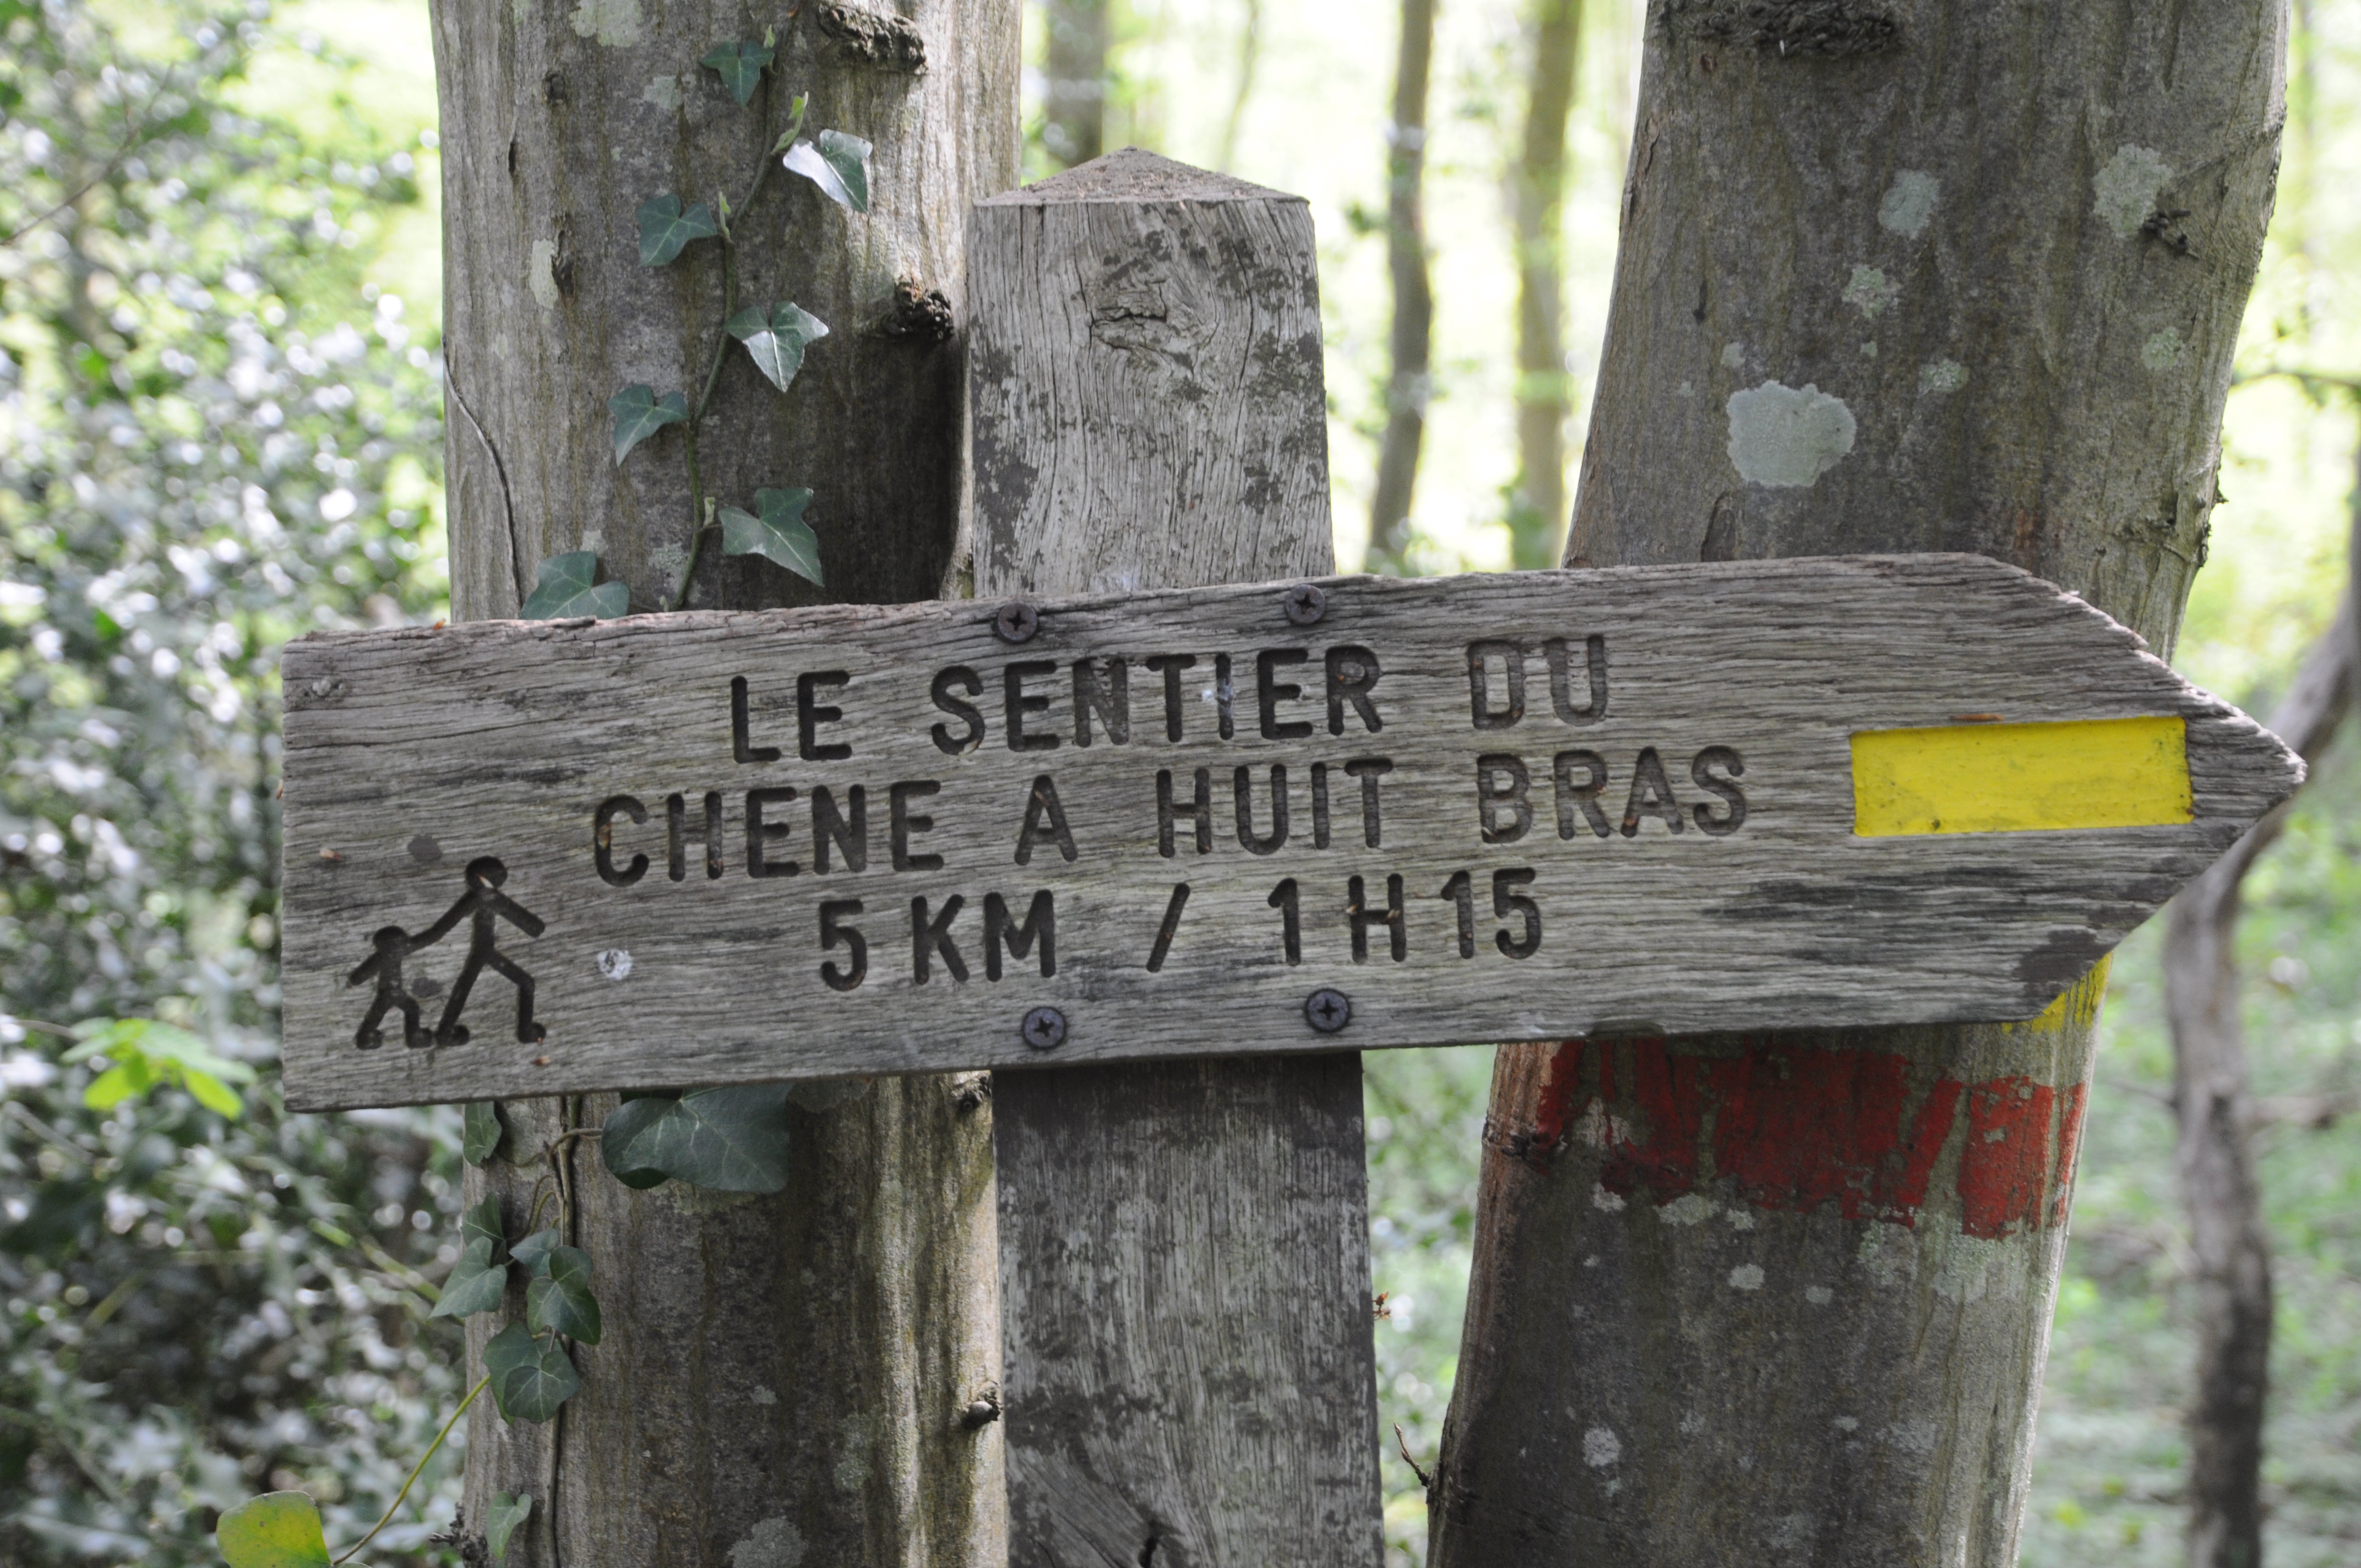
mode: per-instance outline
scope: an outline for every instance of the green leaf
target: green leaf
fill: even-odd
[[[318,1508],[307,1495],[298,1491],[279,1491],[253,1497],[220,1516],[215,1543],[228,1568],[326,1568],[330,1562]]]
[[[490,1246],[492,1258],[505,1258],[506,1242],[500,1201],[495,1197],[488,1197],[463,1212],[461,1226],[463,1246],[479,1239],[487,1241]]]
[[[257,1075],[249,1065],[216,1055],[203,1038],[186,1030],[151,1018],[87,1020],[74,1029],[81,1041],[63,1054],[61,1060],[77,1063],[105,1055],[113,1064],[85,1090],[84,1104],[103,1112],[159,1086],[182,1085],[204,1106],[233,1121],[243,1114],[243,1101],[230,1084],[250,1084]]]
[[[507,1547],[515,1531],[523,1526],[532,1512],[533,1501],[530,1496],[522,1494],[512,1497],[505,1492],[496,1492],[490,1507],[487,1526],[489,1545],[491,1560],[496,1563],[503,1562]]]
[[[767,313],[760,307],[746,307],[731,316],[726,324],[726,331],[743,344],[760,371],[782,392],[789,388],[801,366],[806,346],[830,333],[827,324],[792,302],[781,302],[772,306]]]
[[[484,1167],[496,1156],[504,1135],[504,1127],[495,1102],[478,1102],[466,1104],[464,1115],[463,1158],[469,1165]]]
[[[495,1263],[492,1242],[479,1235],[467,1242],[460,1258],[445,1280],[430,1317],[464,1317],[499,1307],[503,1298],[507,1282],[506,1266]]]
[[[609,1116],[601,1137],[602,1155],[610,1171],[629,1186],[650,1187],[673,1177],[714,1190],[773,1193],[784,1190],[787,1176],[788,1135],[785,1113],[788,1092],[784,1085],[704,1089],[671,1101],[651,1099],[630,1102]]]
[[[869,209],[868,159],[873,149],[870,142],[832,129],[820,131],[813,142],[799,142],[788,149],[783,159],[784,167],[812,181],[830,199],[853,211],[866,213]]]
[[[588,1285],[592,1263],[587,1253],[569,1246],[555,1246],[547,1255],[547,1277],[533,1280],[527,1290],[527,1324],[534,1332],[549,1332],[589,1344],[599,1343],[602,1329],[599,1307]]]
[[[801,517],[813,497],[811,490],[796,488],[785,490],[764,488],[756,492],[757,515],[727,506],[719,510],[726,555],[761,555],[818,585],[824,585],[816,534]]]
[[[595,552],[577,551],[551,557],[541,564],[535,587],[522,609],[522,618],[530,620],[558,619],[586,616],[608,620],[629,613],[628,586],[617,582],[595,583],[598,559]]]
[[[636,445],[665,425],[687,422],[688,411],[684,395],[676,390],[658,399],[647,384],[632,384],[609,399],[608,406],[614,421],[613,442],[616,465],[620,466]]]
[[[492,1393],[501,1415],[509,1420],[547,1421],[580,1387],[580,1379],[564,1348],[554,1340],[538,1340],[521,1324],[511,1323],[493,1337],[484,1350],[484,1365],[492,1380]]]
[[[747,42],[719,44],[702,58],[702,64],[716,71],[738,104],[746,105],[758,86],[763,71],[773,62],[774,49],[760,44]]]
[[[134,1054],[126,1060],[112,1067],[93,1080],[84,1091],[84,1103],[87,1108],[102,1112],[110,1111],[126,1100],[145,1094],[155,1083],[154,1076],[145,1058]]]
[[[640,236],[640,258],[642,267],[657,267],[670,263],[691,241],[718,236],[720,232],[709,207],[700,202],[685,209],[679,195],[668,193],[640,204],[635,214]]]
[[[525,1266],[533,1277],[545,1277],[548,1271],[549,1255],[558,1246],[557,1233],[554,1228],[545,1227],[519,1241],[511,1251],[511,1258],[512,1262]]]

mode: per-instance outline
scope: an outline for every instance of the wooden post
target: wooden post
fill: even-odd
[[[2284,71],[2284,6],[2259,3],[2188,11],[2117,1],[2039,12],[1992,4],[1652,5],[1615,292],[1567,564],[1598,565],[1905,550],[1976,550],[2075,589],[2169,654],[2215,503],[2222,400],[2271,203]],[[1980,1568],[2014,1564],[2103,970],[2035,1024],[1504,1047],[1496,1072],[1463,1354],[1433,1502],[1436,1568],[1937,1563]]]
[[[832,326],[783,400],[732,344],[701,444],[705,483],[741,507],[758,486],[808,486],[831,598],[888,602],[933,597],[950,561],[958,523],[961,356],[947,325],[963,294],[962,221],[972,200],[1016,179],[1017,8],[982,0],[917,0],[885,25],[851,7],[781,13],[776,62],[742,109],[701,59],[718,44],[763,38],[763,24],[721,0],[523,5],[440,0],[434,16],[445,188],[449,459],[455,614],[463,619],[514,617],[544,559],[593,549],[642,609],[664,604],[689,539],[689,492],[677,431],[662,433],[617,466],[606,400],[634,381],[695,392],[714,351],[723,284],[712,241],[663,269],[640,265],[634,209],[663,192],[739,195],[787,121],[790,94],[809,93],[812,127],[838,127],[874,143],[871,212],[851,215],[779,170],[735,221],[745,298],[796,301]],[[495,1490],[533,1496],[535,1514],[507,1552],[510,1566],[985,1563],[1000,1550],[999,1442],[960,1419],[996,1375],[989,1113],[950,1079],[881,1079],[850,1105],[795,1113],[791,1184],[767,1199],[620,1186],[580,1142],[557,1157],[571,1196],[569,1241],[592,1255],[605,1340],[577,1351],[583,1391],[548,1425],[506,1424],[484,1400],[472,1419],[466,1519],[480,1533]],[[510,1101],[505,1157],[470,1178],[470,1201],[497,1192],[520,1234],[543,1167],[523,1164],[565,1126],[598,1125],[614,1100]],[[818,597],[769,563],[707,550],[691,606],[757,608]],[[471,1361],[489,1330],[471,1326]]]
[[[1365,1159],[1357,1053],[998,1073],[995,1105],[1012,1568],[1137,1563],[1352,1568],[1380,1562]],[[970,238],[978,597],[1260,581],[1331,570],[1321,334],[1312,222],[1302,201],[1128,150],[981,205]]]

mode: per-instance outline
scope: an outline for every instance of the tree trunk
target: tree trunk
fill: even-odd
[[[617,466],[606,400],[631,382],[696,394],[717,343],[722,295],[718,241],[700,242],[665,269],[640,266],[634,210],[657,194],[742,196],[801,92],[811,93],[810,128],[835,127],[874,142],[872,212],[857,216],[778,169],[733,218],[744,302],[793,299],[831,325],[783,398],[732,344],[698,446],[708,491],[744,508],[757,487],[809,486],[829,599],[902,602],[936,595],[955,552],[961,468],[962,347],[950,325],[963,297],[963,228],[972,202],[1016,181],[1017,46],[1015,8],[983,0],[920,0],[895,18],[849,9],[783,16],[775,68],[741,109],[700,60],[715,44],[762,36],[741,6],[703,0],[655,8],[634,0],[533,6],[437,1],[434,19],[442,103],[454,609],[462,619],[512,616],[548,556],[589,548],[643,609],[665,602],[691,537],[681,433],[663,431]],[[950,1080],[878,1080],[848,1105],[795,1113],[791,1184],[774,1198],[620,1187],[580,1141],[558,1155],[567,1239],[590,1253],[606,1321],[603,1343],[575,1350],[583,1391],[548,1425],[507,1424],[483,1401],[471,1420],[466,1518],[480,1532],[495,1490],[530,1494],[536,1507],[509,1563],[766,1564],[937,1564],[988,1563],[1002,1551],[999,1439],[960,1416],[996,1378],[995,1251],[988,1103]],[[504,1157],[470,1177],[470,1199],[493,1191],[520,1234],[543,1167],[525,1163],[561,1129],[601,1122],[612,1099],[510,1102]],[[753,609],[820,597],[766,561],[706,552],[689,602]]]
[[[2243,879],[2283,830],[2290,806],[2281,806],[2177,898],[2169,910],[2164,960],[2168,1014],[2175,1051],[2175,1100],[2180,1127],[2176,1166],[2191,1223],[2198,1313],[2195,1387],[2189,1412],[2189,1561],[2193,1568],[2255,1568],[2263,1561],[2261,1475],[2273,1311],[2270,1247],[2248,1142],[2255,1112],[2242,1031],[2243,999],[2235,948]],[[2312,650],[2269,726],[2313,764],[2324,754],[2361,689],[2361,643],[2356,643],[2356,594],[2349,586],[2336,618]],[[2352,573],[2361,583],[2361,474],[2356,474]]]
[[[1104,149],[1109,36],[1109,8],[1115,0],[1047,0],[1044,9],[1047,32],[1044,145],[1052,157],[1068,168],[1099,158]]]
[[[1568,556],[1576,566],[1923,549],[1981,551],[2065,584],[2169,651],[2209,525],[2231,354],[2270,208],[2283,83],[2284,5],[2045,7],[1663,0],[1652,9],[1612,309]],[[2095,973],[2035,1024],[1503,1048],[1497,1069],[1465,1342],[1433,1504],[1433,1563],[1480,1564],[2014,1564],[2100,981]],[[1695,1190],[1675,1198],[1652,1149],[1696,1161]]]
[[[1239,143],[1257,79],[1261,48],[1262,0],[1244,0],[1239,36],[1236,82],[1218,152],[1217,166],[1224,173],[1234,170]]]
[[[1401,0],[1395,99],[1389,131],[1388,248],[1393,301],[1387,411],[1364,570],[1400,569],[1410,541],[1409,521],[1432,383],[1431,347],[1433,310],[1423,218],[1423,176],[1430,75],[1437,0]]]
[[[1553,565],[1560,555],[1559,529],[1566,512],[1565,430],[1571,412],[1572,380],[1565,363],[1563,292],[1565,197],[1568,174],[1567,135],[1583,18],[1583,0],[1535,0],[1529,33],[1532,50],[1521,159],[1512,175],[1515,247],[1519,275],[1516,401],[1520,467],[1509,502],[1512,565],[1526,569]]]
[[[1030,1070],[995,1075],[1013,1568],[1376,1568],[1381,1558],[1362,1087],[1356,1052]],[[1303,201],[1129,150],[985,204],[974,226],[974,447],[978,595],[1098,593],[1320,576],[1333,570],[1316,257]],[[1215,674],[1203,663],[1181,677],[1210,691]]]

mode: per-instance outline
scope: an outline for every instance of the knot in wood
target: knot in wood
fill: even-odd
[[[845,5],[824,5],[817,12],[820,29],[842,52],[873,65],[916,73],[924,71],[927,63],[924,41],[916,26],[906,18]]]

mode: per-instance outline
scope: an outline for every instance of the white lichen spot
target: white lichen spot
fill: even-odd
[[[1943,1256],[1934,1282],[1936,1292],[1963,1305],[1990,1296],[2005,1301],[2021,1299],[2027,1287],[2032,1244],[2024,1237],[1990,1239],[1955,1234],[1942,1239]]]
[[[1899,1284],[1916,1273],[1917,1232],[1902,1225],[1883,1223],[1871,1224],[1861,1241],[1856,1255],[1863,1270],[1875,1284],[1888,1287]]]
[[[554,271],[556,246],[553,240],[534,240],[530,251],[527,280],[529,289],[540,308],[546,312],[555,311],[560,296]]]
[[[769,1387],[757,1385],[752,1391],[750,1397],[752,1402],[759,1406],[768,1407],[777,1405],[777,1395]]]
[[[2155,150],[2125,143],[2094,178],[2094,212],[2117,237],[2128,239],[2136,234],[2157,206],[2158,192],[2174,172]]]
[[[1966,367],[1956,360],[1942,358],[1923,364],[1919,371],[1918,385],[1920,395],[1947,394],[1958,391],[1967,383],[1970,377]]]
[[[1594,1268],[1598,1266],[1600,1261],[1598,1255],[1594,1254],[1588,1255],[1584,1259],[1582,1266],[1586,1268]]]
[[[599,951],[594,959],[600,974],[609,981],[620,981],[628,978],[633,970],[634,959],[628,949],[617,948]]]
[[[1706,1431],[1707,1420],[1702,1412],[1692,1410],[1683,1414],[1679,1423],[1679,1431],[1683,1435],[1695,1436]]]
[[[1742,1208],[1731,1208],[1725,1217],[1734,1231],[1748,1232],[1756,1228],[1756,1221],[1752,1213]]]
[[[1796,389],[1773,380],[1730,395],[1727,405],[1730,432],[1728,453],[1743,480],[1769,487],[1799,488],[1810,486],[1852,451],[1857,429],[1853,413],[1840,399],[1823,393],[1812,383]]]
[[[794,1524],[783,1516],[759,1520],[729,1552],[730,1568],[795,1568],[804,1561],[807,1549],[807,1542]]]
[[[1907,238],[1916,238],[1926,228],[1939,194],[1939,182],[1931,173],[1916,170],[1898,171],[1882,200],[1878,213],[1878,223],[1889,231]]]
[[[1805,1544],[1811,1536],[1814,1522],[1811,1515],[1796,1513],[1775,1519],[1766,1532],[1767,1543],[1776,1550],[1791,1550]]]
[[[666,543],[649,550],[648,558],[650,565],[667,578],[676,577],[686,566],[689,554],[684,546]]]
[[[674,113],[679,109],[682,100],[682,82],[678,74],[661,74],[653,78],[642,94],[642,99],[665,113]]]
[[[1832,1424],[1839,1431],[1850,1433],[1859,1430],[1860,1422],[1857,1418],[1847,1416],[1835,1417]]]
[[[1624,1198],[1607,1190],[1602,1186],[1594,1186],[1591,1201],[1594,1207],[1601,1212],[1612,1213],[1623,1211],[1627,1203]]]
[[[578,37],[594,38],[601,46],[622,47],[640,43],[644,31],[644,21],[639,0],[580,0],[569,19]]]
[[[1605,1150],[1628,1141],[1631,1130],[1626,1124],[1608,1112],[1601,1099],[1594,1097],[1588,1103],[1582,1117],[1569,1132],[1572,1137],[1590,1147]]]
[[[1916,1419],[1895,1423],[1885,1430],[1883,1435],[1891,1445],[1905,1453],[1921,1455],[1933,1453],[1942,1435],[1941,1428],[1933,1420]]]
[[[1743,1291],[1760,1290],[1764,1282],[1764,1271],[1759,1265],[1745,1264],[1733,1267],[1729,1276],[1729,1283],[1732,1288]]]
[[[1828,1287],[1817,1285],[1806,1288],[1805,1296],[1807,1302],[1815,1306],[1828,1305],[1833,1299],[1833,1291]]]
[[[1694,1226],[1709,1218],[1717,1212],[1719,1205],[1699,1194],[1691,1191],[1656,1208],[1655,1213],[1666,1223],[1676,1226]]]
[[[1900,284],[1891,280],[1882,269],[1865,265],[1856,265],[1842,296],[1845,302],[1861,312],[1865,318],[1873,319],[1896,301],[1901,291]]]
[[[1736,369],[1742,367],[1744,357],[1743,346],[1740,342],[1733,340],[1725,345],[1720,356],[1720,363],[1728,368]]]
[[[2147,338],[2142,347],[2141,357],[2145,366],[2153,372],[2162,372],[2180,366],[2187,356],[2186,345],[2176,328],[2167,327]]]
[[[1862,341],[1858,349],[1864,357],[1874,359],[1878,356],[1879,346],[1875,339]]]
[[[1593,1468],[1602,1468],[1616,1463],[1620,1458],[1621,1448],[1619,1437],[1609,1429],[1600,1425],[1587,1429],[1583,1437],[1583,1453],[1586,1463]]]
[[[1684,379],[1675,389],[1675,396],[1683,399],[1692,399],[1697,394],[1693,381]]]

